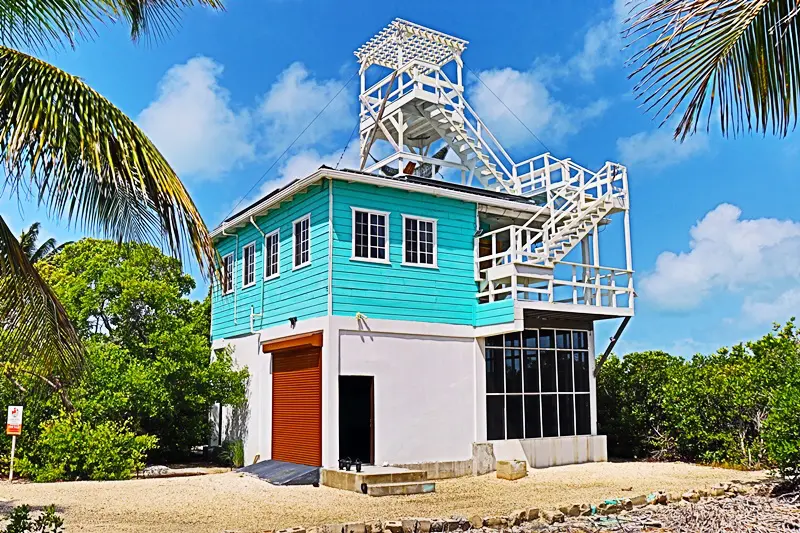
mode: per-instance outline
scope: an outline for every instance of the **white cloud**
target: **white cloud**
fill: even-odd
[[[606,100],[598,100],[583,108],[575,108],[555,99],[543,81],[532,71],[524,72],[509,68],[484,71],[478,74],[483,82],[476,80],[470,82],[470,100],[483,120],[487,123],[500,142],[509,147],[527,144],[535,141],[529,132],[512,114],[509,109],[532,131],[545,139],[558,141],[576,132],[587,122],[602,115],[608,107]]]
[[[796,317],[800,316],[800,288],[793,287],[780,294],[775,297],[769,297],[769,295],[749,296],[745,298],[742,308],[742,318],[751,323],[761,324],[775,322],[783,323],[791,317]]]
[[[303,64],[296,62],[287,67],[279,76],[265,96],[258,110],[260,119],[264,121],[263,135],[266,142],[268,151],[271,155],[278,154],[303,130],[326,105],[330,102],[324,112],[304,134],[295,146],[299,148],[310,146],[320,142],[327,145],[331,144],[331,137],[337,133],[352,130],[356,120],[353,110],[356,99],[349,91],[343,90],[344,82],[336,79],[315,80]]]
[[[138,115],[137,121],[179,174],[202,179],[213,179],[231,170],[241,163],[254,157],[254,147],[250,139],[251,121],[248,111],[236,111],[231,108],[229,92],[218,83],[224,67],[209,58],[198,56],[183,64],[179,64],[170,68],[159,83],[157,99]]]
[[[617,140],[617,148],[620,160],[623,164],[658,170],[677,164],[709,150],[709,137],[702,133],[698,133],[681,142],[674,140],[672,129],[665,126],[660,129],[648,132],[640,132],[628,137],[622,137]]]
[[[776,288],[800,281],[800,222],[770,218],[741,219],[741,210],[734,205],[721,204],[703,217],[690,231],[690,251],[677,254],[669,251],[662,252],[657,258],[655,270],[640,281],[642,297],[663,308],[676,309],[689,309],[697,306],[716,292],[725,290],[744,293],[745,300],[744,313],[770,315],[766,305],[759,305],[751,296],[766,291],[774,295]],[[791,306],[796,294],[774,296],[770,307]]]

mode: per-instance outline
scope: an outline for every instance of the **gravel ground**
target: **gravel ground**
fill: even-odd
[[[565,504],[602,501],[612,497],[629,497],[658,490],[681,491],[692,488],[705,488],[722,481],[754,482],[765,478],[765,473],[743,472],[677,463],[597,463],[532,470],[526,478],[513,482],[499,480],[492,475],[437,481],[436,494],[378,498],[322,487],[275,487],[263,481],[236,473],[162,479],[147,479],[113,482],[73,482],[48,484],[0,483],[0,511],[24,503],[37,507],[53,503],[63,512],[68,531],[103,532],[203,533],[227,530],[260,531],[301,525],[307,527],[321,524],[407,517],[438,517],[503,514],[518,508],[534,507],[553,508]]]

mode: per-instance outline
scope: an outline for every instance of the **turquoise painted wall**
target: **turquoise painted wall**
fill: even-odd
[[[394,189],[336,180],[333,184],[333,315],[352,316],[359,312],[373,318],[469,325],[473,324],[476,301],[476,285],[474,279],[473,241],[475,229],[476,205],[452,199]],[[357,207],[390,212],[389,223],[390,265],[352,260],[352,207]],[[402,265],[402,214],[437,218],[438,269]]]
[[[514,299],[510,299],[480,304],[476,303],[475,310],[475,316],[474,325],[478,327],[505,323],[514,321]]]
[[[328,310],[329,182],[324,179],[264,215],[254,219],[263,232],[268,234],[276,229],[280,229],[280,276],[264,282],[263,257],[263,237],[252,224],[227,232],[239,235],[239,244],[237,250],[235,237],[224,237],[215,243],[222,257],[235,251],[236,263],[235,288],[236,294],[222,295],[219,284],[215,282],[212,291],[212,339],[226,338],[250,333],[251,305],[256,313],[263,313],[262,317],[253,319],[256,330],[273,326],[282,323],[295,316],[300,320],[326,315]],[[292,243],[293,221],[311,213],[311,265],[292,271],[293,256]],[[256,242],[256,284],[247,288],[242,288],[242,248],[250,242]]]

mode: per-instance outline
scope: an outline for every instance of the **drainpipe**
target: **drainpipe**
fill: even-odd
[[[253,216],[249,217],[251,223],[262,236],[262,278],[261,287],[260,310],[258,314],[254,313],[254,306],[251,305],[250,322],[250,329],[251,333],[255,333],[254,326],[254,319],[256,316],[262,319],[262,324],[263,322],[264,292],[265,284],[263,273],[265,267],[266,259],[265,241],[266,235],[265,233],[256,223]]]
[[[234,255],[234,271],[233,282],[234,304],[234,326],[238,323],[237,317],[237,313],[238,293],[236,289],[236,270],[237,258],[239,247],[239,235],[226,233],[225,229],[223,226],[222,235],[227,236],[232,236],[236,238],[236,241]]]

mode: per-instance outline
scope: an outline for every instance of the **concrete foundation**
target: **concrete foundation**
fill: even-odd
[[[525,439],[490,442],[497,460],[525,460],[532,468],[542,468],[546,467],[589,462],[607,462],[606,435],[587,435],[585,436],[558,437],[535,439]]]
[[[425,471],[428,480],[447,479],[473,475],[473,460],[469,459],[462,461],[451,461],[402,464],[397,464],[392,466],[414,470]]]

